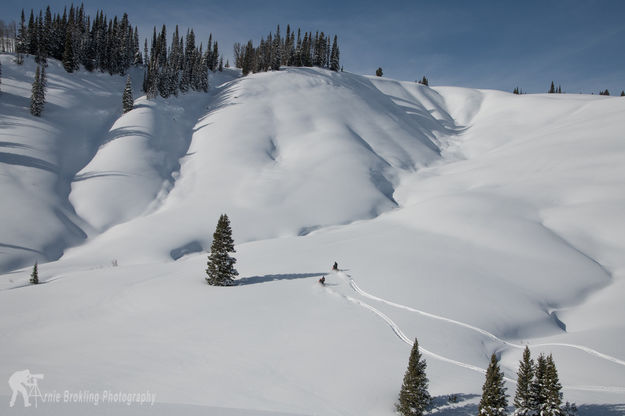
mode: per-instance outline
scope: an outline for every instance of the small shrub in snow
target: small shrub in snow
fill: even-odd
[[[33,267],[33,270],[31,274],[30,283],[34,284],[38,284],[39,283],[38,274],[38,266],[36,262]]]

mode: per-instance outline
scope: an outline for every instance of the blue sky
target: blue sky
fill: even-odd
[[[504,0],[356,1],[298,1],[200,0],[188,1],[156,0],[152,1],[88,1],[83,2],[90,15],[101,8],[110,16],[127,12],[133,24],[138,25],[143,38],[150,33],[153,26],[168,25],[169,31],[178,23],[183,31],[193,26],[198,40],[207,41],[209,32],[219,41],[220,47],[229,58],[234,41],[258,40],[280,24],[283,34],[287,23],[308,31],[318,30],[339,35],[341,50],[341,62],[348,71],[363,74],[373,74],[379,65],[387,77],[413,81],[426,75],[432,85],[449,85],[510,90],[517,86],[528,92],[545,92],[552,80],[561,85],[564,91],[572,93],[594,93],[607,88],[613,95],[625,89],[625,0],[535,0],[513,1]],[[61,1],[3,0],[0,6],[0,16],[4,21],[17,20],[21,9],[42,8],[50,4],[55,11],[70,3]]]

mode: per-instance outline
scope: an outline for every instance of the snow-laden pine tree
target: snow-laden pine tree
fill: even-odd
[[[383,76],[383,71],[381,67],[379,67],[376,71],[375,75],[379,77]]]
[[[127,78],[122,98],[123,112],[124,113],[126,113],[132,110],[134,105],[130,75],[128,75]]]
[[[504,416],[508,413],[506,412],[507,402],[506,389],[504,383],[504,375],[500,368],[496,355],[493,353],[491,357],[490,363],[486,373],[486,379],[483,388],[482,396],[478,408],[478,415],[497,416]]]
[[[38,265],[39,264],[35,263],[31,274],[30,283],[33,284],[37,284],[39,283],[38,272]]]
[[[408,365],[400,392],[398,402],[396,405],[396,409],[401,415],[405,416],[409,415],[420,416],[424,414],[431,402],[431,397],[428,391],[428,379],[425,371],[427,366],[426,362],[421,356],[417,339],[415,339],[411,352]]]
[[[40,83],[42,100],[45,102],[45,93],[47,90],[48,82],[47,84],[46,66],[42,64],[41,68],[40,79]]]
[[[561,391],[562,387],[560,383],[556,367],[551,354],[546,359],[546,367],[544,384],[546,391],[546,401],[541,408],[541,416],[559,416],[564,414],[561,408],[562,402],[562,395]]]
[[[531,410],[531,415],[540,415],[541,410],[547,400],[547,390],[545,385],[546,373],[546,357],[542,354],[540,354],[535,365],[533,378],[530,387],[530,402],[529,406]]]
[[[45,96],[44,87],[41,75],[41,71],[40,66],[37,66],[35,74],[35,78],[32,86],[30,111],[32,115],[37,116],[41,116],[43,109],[45,101]]]
[[[230,225],[230,220],[226,214],[222,214],[219,219],[214,233],[206,271],[208,284],[216,286],[230,286],[234,284],[234,278],[239,274],[234,267],[236,259],[229,254],[236,252],[234,246],[234,242],[232,238],[232,231]]]
[[[529,348],[526,345],[522,359],[520,362],[517,374],[517,386],[514,401],[515,410],[513,414],[515,416],[531,416],[531,393],[530,389],[534,372],[534,363],[531,357]]]

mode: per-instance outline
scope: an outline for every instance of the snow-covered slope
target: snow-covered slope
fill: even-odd
[[[18,68],[2,55],[0,185],[3,192],[0,265],[7,273],[0,278],[1,375],[25,368],[46,374],[44,389],[150,391],[157,394],[155,413],[264,414],[391,415],[413,340],[417,336],[427,360],[431,388],[440,414],[474,414],[490,353],[499,353],[507,377],[513,379],[524,345],[529,344],[534,354],[553,352],[567,400],[577,401],[582,414],[619,414],[625,405],[625,308],[625,236],[623,180],[625,99],[569,95],[514,95],[500,92],[446,87],[430,88],[413,83],[311,69],[292,69],[237,78],[235,71],[211,76],[211,92],[150,101],[138,97],[134,111],[120,115],[122,78],[81,72],[69,75],[51,63],[50,102],[64,102],[66,107],[49,105],[40,120],[29,116],[26,107],[32,62]],[[207,248],[218,217],[224,211],[232,218],[241,286],[214,289],[203,282]],[[60,260],[40,265],[42,285],[22,287],[31,269],[16,265],[61,256]],[[50,414],[82,414],[84,407],[49,405]],[[335,259],[344,271],[329,274],[328,267]],[[459,404],[447,405],[445,396],[459,393]],[[138,407],[119,409],[120,414],[141,414]],[[326,273],[329,285],[322,287],[315,281]],[[59,209],[69,220],[59,221]]]
[[[414,105],[413,112],[405,112],[404,107],[394,103],[368,80],[352,75],[313,70],[286,70],[279,73],[261,74],[222,85],[202,102],[184,106],[181,99],[169,104],[171,116],[146,117],[146,109],[140,108],[123,117],[119,122],[134,125],[155,119],[167,126],[171,119],[197,119],[198,106],[203,113],[195,125],[187,123],[189,144],[180,133],[170,134],[159,129],[161,140],[173,150],[164,154],[183,158],[171,192],[161,195],[154,201],[161,175],[154,175],[154,184],[147,178],[152,170],[137,166],[134,160],[160,163],[160,159],[139,147],[130,147],[133,139],[116,140],[105,145],[84,171],[96,179],[74,184],[70,199],[84,218],[101,225],[140,214],[138,206],[151,208],[148,214],[121,228],[112,229],[90,244],[89,249],[125,263],[178,256],[189,250],[202,250],[208,247],[215,219],[223,212],[228,212],[237,224],[234,238],[240,242],[290,235],[302,235],[319,228],[373,217],[396,206],[393,195],[401,175],[412,171],[439,157],[434,132],[445,127],[421,105]],[[124,201],[111,201],[110,197],[118,182],[138,188],[137,192],[122,192]],[[116,241],[134,239],[135,250],[131,253],[120,249]],[[148,233],[154,241],[149,246],[141,243]],[[118,172],[111,179],[105,172]],[[170,108],[180,105],[177,113]],[[121,158],[120,153],[133,156]],[[429,124],[420,122],[424,117]]]

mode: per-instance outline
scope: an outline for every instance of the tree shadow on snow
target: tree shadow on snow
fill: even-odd
[[[608,404],[604,405],[596,404],[587,404],[578,406],[578,415],[581,416],[620,416],[625,414],[625,403],[621,404]]]
[[[432,414],[443,416],[477,415],[478,404],[475,399],[479,397],[479,395],[473,394],[468,394],[457,393],[449,395],[437,396],[433,397],[430,412]]]
[[[328,274],[326,273],[301,273],[299,274],[278,274],[258,276],[254,276],[246,277],[236,280],[236,285],[247,285],[263,283],[274,281],[283,280],[292,280],[305,278],[312,277],[318,277]]]

